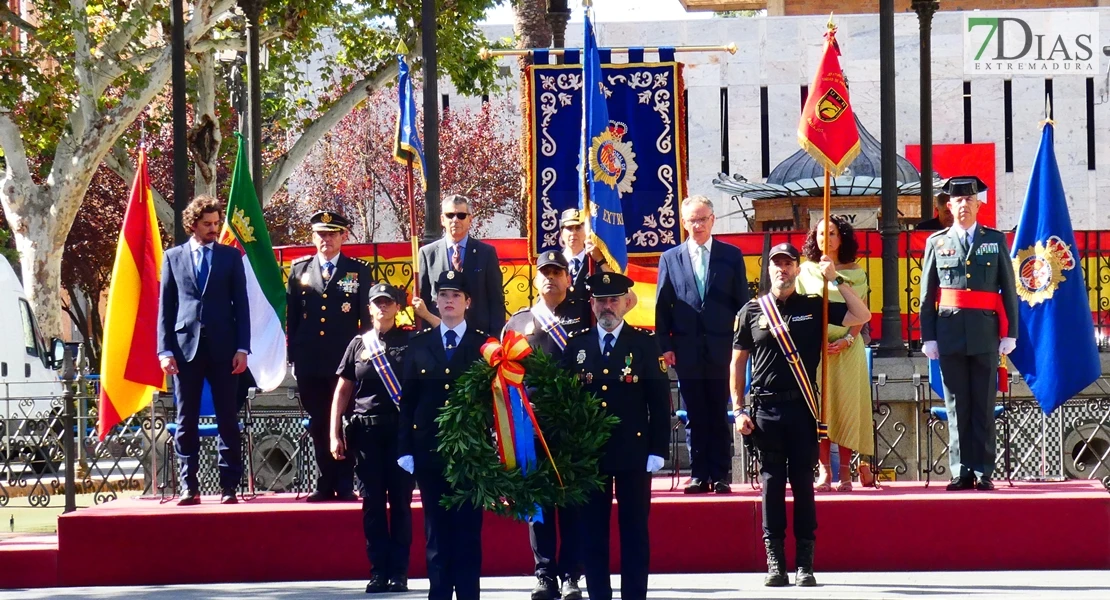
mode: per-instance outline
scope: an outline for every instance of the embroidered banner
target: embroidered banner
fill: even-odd
[[[603,90],[606,94],[613,151],[612,164],[621,166],[616,180],[621,202],[629,256],[653,256],[682,243],[679,206],[686,193],[686,136],[683,105],[683,86],[680,63],[672,61],[655,63],[603,64]],[[527,169],[529,194],[529,249],[533,256],[546,250],[559,250],[559,216],[563,210],[578,207],[580,179],[579,160],[583,122],[583,72],[580,64],[550,65],[538,64],[530,68],[529,79],[530,91],[524,114],[529,133]]]

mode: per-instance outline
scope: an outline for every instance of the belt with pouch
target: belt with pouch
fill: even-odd
[[[351,422],[358,423],[368,426],[394,425],[398,420],[398,415],[394,413],[388,413],[386,414],[373,415],[361,414],[354,414],[351,418]]]

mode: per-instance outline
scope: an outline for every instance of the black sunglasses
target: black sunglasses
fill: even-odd
[[[449,213],[444,213],[444,217],[450,220],[453,219],[461,220],[465,220],[470,214],[466,212],[447,212]]]

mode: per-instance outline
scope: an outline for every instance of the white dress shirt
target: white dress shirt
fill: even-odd
[[[466,321],[464,320],[453,328],[449,328],[441,321],[440,329],[441,341],[445,349],[447,345],[446,336],[446,332],[450,330],[455,332],[457,337],[456,340],[456,347],[461,340],[467,329]]]
[[[614,348],[625,323],[624,323],[623,319],[619,325],[611,332],[607,331],[599,324],[596,327],[598,334],[599,344],[599,348],[604,355],[605,342],[604,339],[605,335],[611,333],[614,337],[613,344]]]

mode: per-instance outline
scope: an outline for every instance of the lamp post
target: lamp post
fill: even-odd
[[[546,18],[552,33],[552,46],[556,48],[565,48],[565,35],[568,23],[571,17],[571,11],[568,5],[568,0],[548,0]],[[561,55],[557,58],[562,64],[563,58]]]
[[[881,115],[881,207],[882,267],[883,281],[882,336],[880,342],[880,353],[885,356],[894,356],[903,350],[902,327],[899,288],[899,270],[900,266],[898,245],[900,230],[898,219],[896,170],[896,95],[894,32],[894,0],[880,0],[880,93]]]
[[[422,0],[421,9],[421,23],[424,89],[423,93],[424,137],[423,142],[426,173],[424,235],[425,244],[441,237],[440,214],[440,188],[438,79],[436,7],[436,0]]]
[[[187,120],[184,27],[184,0],[173,0],[171,6],[171,90],[173,114],[172,119],[173,146],[174,232],[175,244],[185,243],[187,237],[182,220],[182,213],[190,201],[192,193],[189,178],[189,157],[187,136],[188,126]]]
[[[250,126],[249,145],[251,160],[251,172],[257,199],[264,207],[262,161],[262,127],[261,104],[260,63],[260,37],[259,17],[262,6],[262,0],[238,0],[238,4],[246,18],[246,33],[248,41],[248,52],[247,59],[249,75],[249,104]]]
[[[935,0],[912,0],[911,7],[917,13],[919,20],[920,46],[919,51],[920,85],[920,109],[921,185],[921,216],[923,220],[932,213],[933,201],[932,133],[931,105],[932,101],[931,78],[931,29],[933,16],[939,8],[939,2]]]

